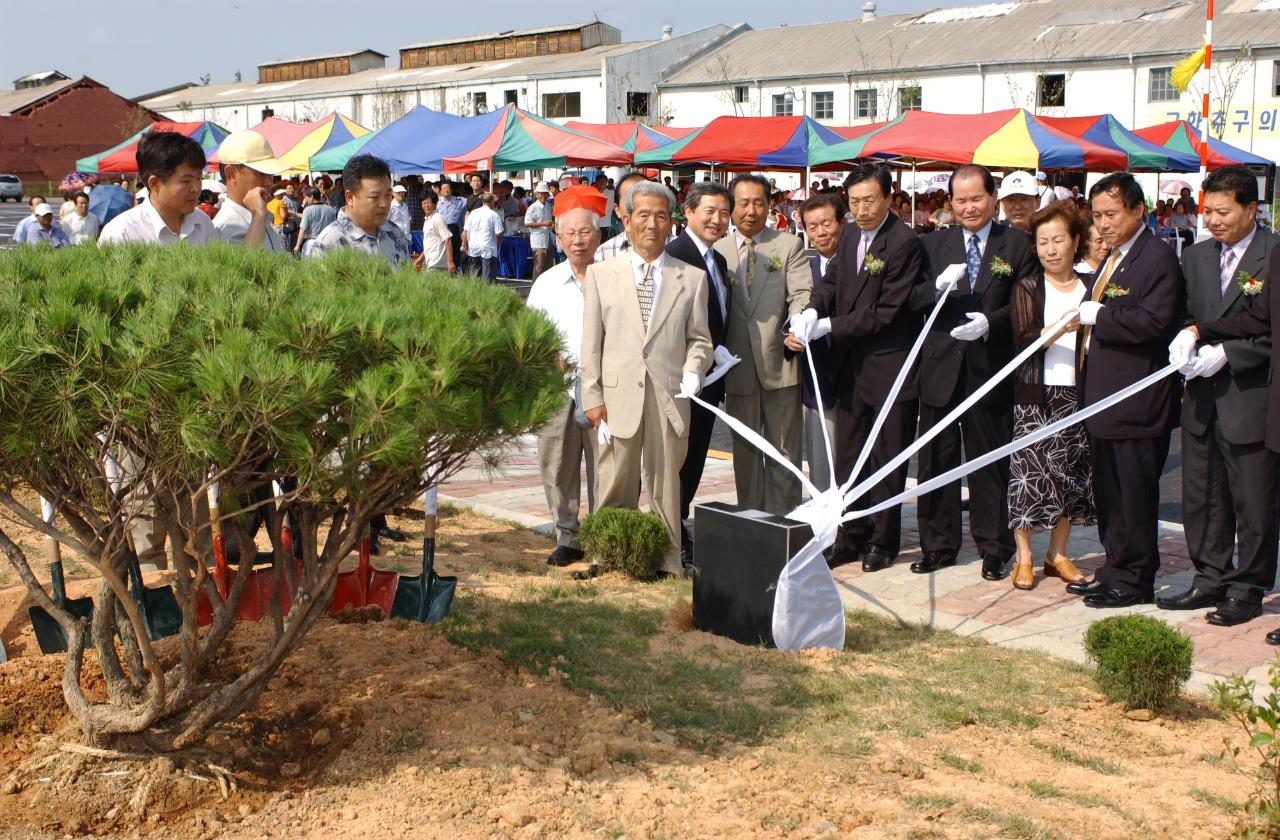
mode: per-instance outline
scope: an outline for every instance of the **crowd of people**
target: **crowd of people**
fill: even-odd
[[[1157,378],[1139,393],[969,473],[967,509],[981,577],[1027,590],[1037,585],[1036,566],[1097,609],[1156,602],[1163,609],[1208,609],[1208,622],[1228,626],[1255,619],[1276,572],[1280,462],[1280,388],[1271,384],[1270,283],[1280,272],[1275,235],[1259,225],[1257,179],[1241,167],[1218,169],[1205,180],[1204,223],[1211,238],[1176,251],[1161,237],[1138,182],[1128,173],[1108,174],[1084,195],[1054,193],[1029,172],[1010,172],[999,182],[981,165],[957,167],[943,196],[929,196],[912,219],[885,166],[857,165],[839,187],[817,181],[788,219],[788,196],[758,174],[737,175],[730,183],[663,183],[630,171],[615,180],[539,182],[527,196],[504,181],[394,181],[385,161],[356,155],[334,182],[282,179],[283,166],[259,134],[233,133],[219,150],[222,194],[202,194],[205,157],[197,143],[174,133],[147,134],[137,152],[143,199],[96,229],[84,194],[74,196],[59,223],[41,197],[15,238],[49,246],[88,241],[198,244],[217,239],[312,257],[343,247],[361,250],[397,264],[466,272],[492,280],[501,238],[526,231],[537,275],[527,304],[544,312],[564,335],[564,368],[573,374],[562,408],[539,434],[540,467],[559,538],[548,563],[565,566],[583,557],[577,538],[581,468],[586,463],[589,508],[637,505],[642,485],[669,534],[664,573],[689,575],[695,553],[688,515],[707,457],[715,415],[683,396],[719,405],[798,468],[806,464],[815,488],[879,475],[863,501],[874,506],[904,493],[908,463],[896,457],[923,436],[916,477],[921,484],[1112,396],[1178,364],[1182,376]],[[1155,598],[1160,481],[1173,429],[1181,425],[1184,523],[1196,577],[1187,591]],[[910,571],[926,575],[957,563],[965,508],[958,480],[919,496],[920,555]],[[783,516],[802,502],[801,481],[736,434],[732,464],[739,504]],[[901,548],[901,507],[894,505],[843,525],[828,560],[874,573],[894,563]],[[1090,579],[1071,562],[1070,530],[1096,523],[1107,557]],[[1048,552],[1037,562],[1030,541],[1037,530],[1049,531]],[[896,381],[931,313],[918,361]],[[996,373],[1027,352],[1011,378]],[[802,228],[812,254],[788,228]],[[373,536],[397,536],[380,522]],[[827,459],[823,425],[835,448]]]

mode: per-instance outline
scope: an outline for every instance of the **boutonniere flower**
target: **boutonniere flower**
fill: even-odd
[[[881,274],[885,268],[885,264],[884,260],[869,254],[864,257],[864,267],[868,275],[873,277]]]
[[[728,287],[735,287],[738,283],[738,279],[735,273],[730,272],[721,278]]]
[[[1012,268],[1009,263],[999,256],[994,256],[991,262],[990,269],[993,277],[1003,279],[1012,276]]]
[[[772,255],[766,265],[766,272],[776,272],[782,270],[782,263],[779,257]]]
[[[1240,271],[1237,278],[1237,282],[1242,294],[1249,297],[1253,297],[1257,295],[1263,290],[1264,282],[1261,278],[1249,275],[1246,271]]]
[[[1113,299],[1130,295],[1130,289],[1110,281],[1104,289],[1103,294],[1106,298]]]

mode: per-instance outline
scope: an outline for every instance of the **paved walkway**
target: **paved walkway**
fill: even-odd
[[[1082,636],[1090,622],[1117,612],[1149,613],[1180,627],[1195,642],[1194,672],[1189,689],[1203,692],[1214,679],[1242,673],[1265,685],[1265,665],[1278,650],[1264,642],[1265,633],[1280,625],[1280,596],[1273,594],[1266,599],[1262,618],[1235,628],[1216,628],[1203,621],[1204,611],[1172,612],[1149,606],[1120,611],[1099,611],[1086,608],[1079,598],[1067,594],[1060,580],[1039,578],[1038,563],[1047,548],[1048,533],[1038,535],[1033,544],[1037,563],[1037,587],[1029,592],[1014,590],[1008,580],[993,583],[980,579],[978,553],[967,536],[957,565],[926,577],[910,573],[908,564],[919,557],[915,504],[907,504],[903,512],[903,551],[892,568],[868,575],[855,565],[839,567],[834,573],[846,605],[911,622],[923,622],[939,628],[1009,646],[1039,650],[1072,660],[1083,661]],[[496,474],[478,464],[466,469],[441,488],[441,499],[549,533],[553,528],[538,474],[535,445],[530,437],[506,457]],[[1161,524],[1162,562],[1156,593],[1181,591],[1189,585],[1193,572],[1180,525]],[[697,501],[736,502],[731,463],[723,456],[708,461]],[[1072,559],[1088,574],[1102,564],[1103,555],[1095,527],[1076,529],[1069,546]]]

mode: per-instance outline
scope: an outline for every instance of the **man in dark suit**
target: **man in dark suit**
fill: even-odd
[[[1261,611],[1261,598],[1274,584],[1277,560],[1277,497],[1280,456],[1265,447],[1267,386],[1271,376],[1271,335],[1259,335],[1202,346],[1187,379],[1182,408],[1183,508],[1186,540],[1197,573],[1189,590],[1156,600],[1161,609],[1217,608],[1205,616],[1211,625],[1232,626],[1255,618]],[[1183,252],[1182,263],[1189,321],[1205,323],[1243,311],[1251,300],[1241,279],[1263,277],[1279,237],[1257,228],[1257,178],[1241,167],[1225,167],[1210,174],[1203,184],[1205,195],[1204,222],[1213,239],[1195,244]],[[1231,562],[1238,542],[1239,561]]]
[[[892,186],[888,169],[878,163],[856,166],[844,183],[856,224],[845,227],[837,253],[828,266],[822,284],[814,288],[811,307],[792,320],[793,333],[785,340],[792,351],[829,334],[832,340],[831,366],[836,396],[836,480],[843,482],[848,478],[920,328],[921,318],[911,310],[910,299],[921,272],[923,259],[921,242],[914,232],[888,210]],[[836,566],[861,557],[863,570],[872,573],[890,565],[900,549],[900,505],[842,526],[832,562]],[[914,430],[919,388],[914,373],[899,392],[871,449],[864,473],[869,475],[904,449]],[[887,499],[903,491],[908,467],[904,463],[854,504],[865,507]]]
[[[725,280],[729,275],[725,257],[712,247],[728,230],[732,201],[731,193],[721,185],[705,182],[692,185],[686,196],[684,206],[687,223],[686,230],[667,244],[666,253],[688,264],[705,270],[707,274],[707,322],[718,362],[729,353],[724,347],[731,299]],[[691,404],[688,452],[680,470],[681,562],[686,567],[693,563],[693,540],[685,523],[703,473],[715,419],[712,413],[696,404]],[[699,397],[710,404],[719,405],[724,399],[724,379],[705,387]]]
[[[965,264],[966,271],[945,302],[921,349],[919,431],[928,431],[1015,355],[1009,312],[1011,286],[1039,267],[1026,233],[996,223],[996,189],[991,173],[983,166],[965,165],[953,172],[949,187],[957,225],[924,236],[924,270],[911,301],[916,313],[929,313],[941,291],[939,277],[949,265]],[[960,465],[961,445],[970,459],[1009,443],[1012,433],[1012,381],[1008,378],[920,451],[917,476],[921,483]],[[1007,512],[1008,458],[975,471],[968,478],[971,532],[982,559],[982,578],[1002,580],[1015,549]],[[959,482],[920,497],[918,511],[923,557],[911,565],[911,571],[924,574],[955,564],[961,542],[961,504]]]
[[[1181,272],[1174,251],[1151,234],[1144,223],[1145,206],[1142,190],[1131,174],[1117,173],[1100,180],[1089,192],[1095,227],[1111,250],[1099,272],[1090,299],[1081,304],[1079,318],[1086,350],[1082,406],[1092,405],[1166,366],[1167,348],[1177,330],[1183,290]],[[1097,608],[1123,607],[1152,602],[1155,575],[1159,565],[1158,538],[1159,481],[1168,452],[1171,430],[1176,425],[1179,386],[1169,378],[1085,421],[1092,445],[1094,487],[1100,536],[1107,558],[1092,580],[1067,585],[1068,592],[1085,595],[1085,605]]]
[[[801,397],[804,419],[804,449],[811,481],[818,490],[825,491],[829,486],[831,474],[822,421],[825,416],[825,430],[834,451],[836,437],[835,428],[835,384],[830,369],[831,339],[829,335],[809,343],[807,350],[811,355],[817,382],[817,390],[805,360],[801,367]],[[809,197],[800,208],[800,225],[817,254],[808,259],[815,288],[821,284],[828,267],[838,250],[841,236],[846,225],[846,208],[838,193],[827,191]],[[819,400],[822,406],[822,418],[819,414]]]

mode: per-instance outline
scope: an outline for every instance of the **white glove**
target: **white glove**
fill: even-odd
[[[1103,308],[1103,303],[1092,301],[1083,301],[1079,307],[1079,316],[1081,324],[1091,326],[1096,325],[1099,311]]]
[[[740,362],[742,360],[735,355],[724,345],[717,345],[714,349],[713,356],[714,366],[718,367],[722,366],[726,367],[730,367]]]
[[[803,343],[808,343],[818,319],[818,314],[815,309],[809,308],[791,317],[790,321],[791,331],[794,336]]]
[[[1228,362],[1227,355],[1221,344],[1207,345],[1200,347],[1193,362],[1189,363],[1189,369],[1184,375],[1189,379],[1199,377],[1208,378],[1213,376],[1223,368]]]
[[[941,272],[935,280],[935,289],[940,293],[944,293],[948,291],[949,285],[953,292],[960,279],[964,277],[967,271],[967,265],[963,263],[957,263],[949,266]]]
[[[969,312],[965,315],[970,319],[968,323],[956,327],[950,331],[950,335],[956,339],[964,341],[971,341],[979,339],[989,334],[989,320],[982,312]]]
[[[810,341],[822,338],[830,334],[832,330],[830,317],[818,320],[811,331],[809,338]]]
[[[686,398],[697,395],[701,388],[701,377],[696,372],[688,371],[683,372],[678,398]]]
[[[603,447],[611,444],[612,436],[606,421],[601,419],[597,430],[598,434],[597,436],[599,445]]]
[[[1169,346],[1169,363],[1177,365],[1181,368],[1186,366],[1193,358],[1198,340],[1198,335],[1190,330],[1184,329],[1179,332]]]

